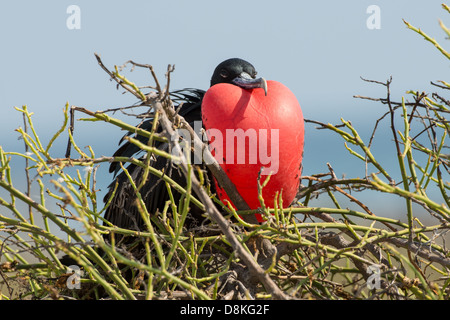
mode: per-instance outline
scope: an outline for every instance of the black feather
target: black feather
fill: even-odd
[[[105,219],[119,227],[140,230],[143,226],[143,222],[135,202],[136,198],[136,194],[125,173],[121,172],[121,168],[119,162],[112,162],[108,171],[116,176],[115,180],[108,186],[109,190],[104,199],[105,204],[111,196],[116,184],[118,185],[115,195],[105,213]],[[172,101],[178,105],[176,108],[179,114],[185,118],[185,120],[193,126],[194,121],[201,121],[201,103],[205,91],[197,89],[184,89],[170,93]],[[148,180],[140,191],[149,213],[161,212],[164,208],[166,201],[170,199],[164,181],[156,176],[150,174]],[[150,165],[156,169],[162,170],[180,185],[184,187],[186,183],[185,177],[179,169],[164,157],[158,157],[150,160]],[[133,157],[137,158],[142,151],[139,147],[132,143],[124,140],[125,136],[131,136],[133,133],[127,133],[120,141],[122,145],[113,155],[119,157]],[[137,185],[141,183],[143,168],[130,163],[127,167],[127,170]],[[140,123],[139,127],[150,132],[153,124],[153,118]],[[195,216],[194,220],[201,219],[201,213],[198,208],[192,208],[191,215]],[[167,151],[167,144],[155,141],[155,147]],[[137,134],[135,138],[146,145],[148,138]],[[181,195],[173,189],[174,200],[177,202]],[[155,132],[162,132],[159,126]]]

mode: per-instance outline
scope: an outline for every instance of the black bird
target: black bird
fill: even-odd
[[[104,199],[105,204],[111,196],[117,181],[118,185],[115,195],[105,213],[105,219],[118,227],[137,230],[143,229],[144,225],[136,204],[136,195],[125,173],[121,169],[119,163],[111,163],[109,171],[117,177],[109,186],[109,190]],[[246,61],[238,58],[234,58],[223,61],[215,68],[210,84],[211,86],[221,83],[230,83],[246,89],[261,88],[267,89],[265,80],[261,78],[256,78],[257,73],[253,65]],[[194,122],[202,120],[201,113],[202,101],[205,91],[198,89],[184,89],[170,93],[174,102],[178,104],[178,112],[192,127]],[[162,212],[169,196],[166,186],[163,180],[154,175],[149,175],[148,180],[140,191],[149,214],[154,214],[158,211]],[[169,159],[162,157],[157,157],[150,160],[150,165],[157,169],[163,169],[166,174],[183,187],[187,184],[183,173]],[[113,156],[136,157],[142,149],[127,141],[115,152]],[[141,183],[143,168],[130,163],[127,169],[137,186]],[[203,219],[201,210],[192,204],[188,223],[195,225],[201,223]],[[139,127],[150,131],[153,125],[152,120],[146,120]],[[168,152],[168,143],[155,142],[155,147]],[[173,197],[177,204],[181,195],[173,189]],[[149,139],[138,135],[137,139],[146,144]],[[123,137],[118,144],[124,143]],[[161,132],[160,125],[156,132]],[[124,136],[132,136],[130,132]],[[211,188],[215,187],[212,182]]]

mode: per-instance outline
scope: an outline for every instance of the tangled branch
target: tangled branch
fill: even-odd
[[[392,77],[385,82],[362,79],[370,85],[382,85],[386,90],[386,97],[374,98],[359,95],[354,98],[372,101],[386,109],[376,121],[369,139],[363,139],[352,122],[344,119],[336,125],[316,120],[305,120],[325,133],[336,134],[342,139],[345,150],[365,167],[364,178],[339,178],[330,161],[326,161],[329,171],[302,177],[302,184],[293,204],[283,204],[280,196],[272,208],[264,206],[256,210],[250,210],[200,138],[178,113],[169,89],[173,66],[168,66],[165,85],[158,79],[151,65],[130,61],[110,69],[105,66],[100,56],[96,55],[98,64],[118,86],[139,101],[133,105],[94,112],[85,108],[66,104],[63,114],[63,124],[46,145],[39,138],[27,107],[17,108],[24,116],[24,127],[17,130],[26,146],[25,153],[9,152],[0,147],[0,204],[8,213],[0,212],[0,298],[11,299],[303,299],[449,299],[450,254],[446,244],[450,228],[449,168],[448,141],[450,126],[447,116],[450,110],[449,98],[444,97],[450,87],[447,82],[431,83],[440,91],[430,94],[411,90],[399,101],[393,100],[390,88]],[[98,204],[96,182],[97,167],[117,162],[132,185],[139,213],[145,224],[145,230],[124,229],[104,219],[103,214],[115,195],[115,188],[103,207]],[[125,138],[145,153],[143,158],[123,157],[96,157],[93,148],[83,151],[76,142],[75,112],[87,116],[79,121],[104,122],[131,133]],[[179,128],[188,130],[202,146],[208,168],[224,188],[237,208],[226,206],[214,195],[202,169],[186,160],[178,133]],[[166,187],[170,196],[174,190],[183,195],[177,203],[172,196],[161,212],[148,212],[140,190],[149,175],[156,176]],[[379,124],[388,121],[398,171],[389,170],[372,147],[379,137]],[[372,203],[361,200],[360,192],[368,192],[382,199],[397,197],[405,204],[396,217],[390,217]],[[149,166],[150,157],[164,157],[177,162],[186,179],[186,184],[175,183],[166,172]],[[148,131],[111,116],[117,110],[135,119],[151,119],[156,124]],[[12,163],[16,157],[26,159],[26,191],[20,190]],[[204,225],[192,227],[184,223],[192,205],[200,208],[208,219]],[[139,86],[122,73],[130,66],[132,72],[142,70],[149,72],[152,83]],[[65,158],[54,157],[53,143],[67,133],[69,140]],[[134,181],[127,169],[127,163],[143,168],[142,181]],[[153,140],[170,144],[171,153],[153,147]],[[255,213],[261,214],[266,221],[260,224],[253,218]],[[407,24],[431,42],[431,37]],[[332,208],[321,205],[324,200],[331,200]],[[261,200],[264,183],[258,182]],[[157,123],[163,129],[159,132],[154,131]],[[69,270],[64,259],[72,263]],[[144,144],[138,136],[149,140]]]

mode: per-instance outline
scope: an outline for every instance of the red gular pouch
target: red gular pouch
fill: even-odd
[[[294,94],[284,85],[275,81],[267,81],[267,96],[262,88],[244,89],[236,85],[225,83],[215,84],[205,93],[202,104],[202,120],[208,137],[210,150],[237,190],[252,210],[260,207],[258,196],[258,176],[261,169],[261,184],[266,180],[267,175],[271,175],[268,183],[264,188],[262,193],[266,207],[273,208],[276,194],[281,192],[284,206],[291,204],[297,193],[301,176],[304,141],[304,121],[301,107]],[[226,203],[231,201],[225,191],[215,182],[217,193],[221,201]],[[259,222],[263,221],[261,214],[255,214]]]

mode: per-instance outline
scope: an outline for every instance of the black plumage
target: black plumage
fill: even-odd
[[[108,202],[117,182],[118,186],[115,195],[105,213],[105,219],[117,226],[124,228],[139,230],[143,227],[143,222],[135,202],[136,196],[135,192],[126,174],[122,171],[119,162],[112,162],[108,171],[116,176],[115,180],[108,186],[109,190],[104,199],[104,202]],[[181,116],[193,127],[195,121],[201,120],[201,102],[205,91],[198,89],[186,89],[177,91],[171,93],[172,101],[177,104],[176,108]],[[162,212],[169,197],[166,185],[162,179],[154,175],[149,175],[148,180],[140,191],[145,203],[148,213]],[[157,169],[161,169],[176,182],[184,187],[186,183],[185,177],[179,168],[165,157],[155,157],[150,160],[150,165]],[[138,157],[142,151],[139,147],[128,141],[125,142],[125,136],[133,136],[129,131],[120,141],[119,144],[124,143],[114,154],[114,156],[127,157]],[[128,172],[138,186],[141,182],[143,168],[130,163],[127,167]],[[194,208],[191,212],[189,221],[193,222],[201,220],[201,213],[198,208]],[[153,124],[153,118],[140,123],[139,127],[144,130],[151,131]],[[156,141],[154,146],[159,149],[168,152],[168,144]],[[136,139],[145,144],[148,142],[148,138],[140,135],[136,135]],[[175,202],[178,202],[181,196],[176,190],[172,190]],[[156,132],[161,132],[161,127],[158,127]]]

